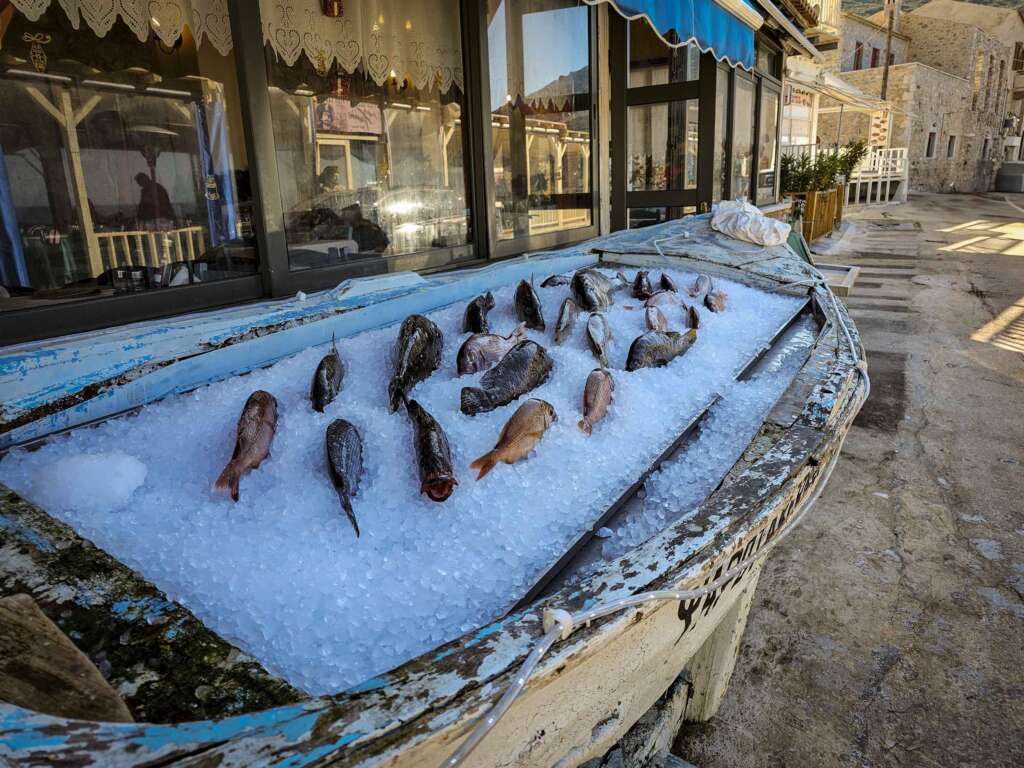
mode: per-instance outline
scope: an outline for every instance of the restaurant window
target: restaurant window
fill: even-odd
[[[291,271],[342,266],[359,275],[409,267],[437,266],[469,255],[470,217],[463,164],[464,153],[462,59],[457,0],[364,0],[346,5],[344,18],[311,15],[292,20],[302,46],[285,46],[290,37],[270,35],[265,49],[276,156]],[[274,24],[279,15],[271,1],[262,0],[263,24]],[[326,48],[320,40],[334,41]]]
[[[699,116],[698,99],[685,100],[629,107],[627,124],[629,161],[627,187],[628,191],[656,191],[697,189],[697,173],[698,122]]]
[[[789,84],[784,87],[783,113],[781,139],[782,145],[805,145],[811,143],[811,129],[813,121],[813,115],[814,93]]]
[[[759,120],[757,183],[756,198],[758,205],[776,201],[775,191],[777,178],[778,141],[777,142],[780,99],[777,91],[769,89],[762,84]]]
[[[112,14],[104,19],[87,16],[69,18],[63,4],[53,3],[33,21],[12,7],[3,16],[3,57],[0,66],[0,259],[0,311],[35,308],[130,294],[162,295],[169,288],[204,285],[257,272],[257,254],[253,243],[250,187],[229,29],[183,20],[174,8],[154,7],[141,18]]]
[[[753,169],[754,120],[755,108],[755,84],[746,78],[737,74],[734,79],[734,92],[730,197],[735,200],[741,197],[751,198],[751,181]]]
[[[664,42],[645,19],[639,19],[629,23],[629,87],[633,88],[691,81],[699,78],[700,50],[694,45],[671,47]],[[678,45],[678,36],[671,29],[666,39],[669,44]]]
[[[756,41],[755,60],[756,69],[777,79],[781,74],[781,62],[782,56],[780,50],[758,36]]]
[[[715,138],[713,164],[713,178],[712,201],[720,201],[727,194],[729,173],[728,133],[729,117],[729,84],[732,72],[727,68],[719,66],[716,73],[715,110]]]
[[[591,62],[589,8],[572,0],[488,0],[488,55],[490,67],[489,98],[492,136],[492,167],[495,196],[494,226],[497,240],[504,241],[587,227],[592,224]],[[458,6],[450,18],[457,18]]]
[[[627,225],[629,229],[636,229],[662,223],[696,213],[696,206],[652,206],[654,207],[628,208],[628,221]]]

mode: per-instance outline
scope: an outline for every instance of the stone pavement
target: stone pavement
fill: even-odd
[[[815,244],[822,261],[860,265],[860,278],[848,302],[867,349],[874,390],[846,441],[843,458],[818,506],[765,564],[730,689],[716,718],[703,726],[685,725],[672,750],[700,768],[839,766],[1024,766],[1024,196],[986,195],[912,195],[908,204],[862,209],[840,241]]]

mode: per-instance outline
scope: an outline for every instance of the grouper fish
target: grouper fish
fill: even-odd
[[[488,369],[501,359],[509,350],[525,338],[525,323],[521,323],[506,337],[488,333],[480,333],[470,336],[461,346],[457,355],[457,368],[459,376],[483,371]]]
[[[616,289],[629,286],[629,282],[620,272],[614,281],[610,279],[600,272],[590,268],[584,268],[574,273],[571,283],[571,289],[573,297],[577,305],[581,310],[591,312],[600,310],[612,305],[614,301],[613,293]]]
[[[259,467],[263,459],[267,457],[275,434],[277,421],[277,402],[273,395],[263,390],[257,390],[250,395],[245,404],[237,425],[236,442],[232,457],[214,484],[213,491],[220,493],[227,492],[236,503],[239,499],[239,482],[243,473]]]
[[[527,328],[542,331],[546,329],[540,300],[532,285],[525,280],[521,280],[516,289],[515,296],[515,305],[518,321],[526,323]]]
[[[336,419],[326,429],[326,451],[328,472],[339,498],[341,504],[358,537],[360,533],[358,523],[351,502],[352,497],[357,494],[363,470],[361,437],[356,427],[345,419]]]
[[[450,445],[446,434],[440,424],[415,399],[406,400],[406,409],[414,427],[414,442],[421,485],[421,493],[436,502],[443,502],[450,497],[458,482],[454,474]]]
[[[394,413],[401,404],[403,399],[416,384],[426,379],[440,366],[443,346],[443,334],[436,324],[422,315],[411,315],[403,321],[393,354],[394,373],[388,387],[389,401],[389,411]]]
[[[545,382],[553,367],[553,361],[544,348],[532,340],[524,340],[512,348],[496,366],[484,374],[480,381],[481,387],[464,387],[461,392],[461,410],[464,414],[472,416],[479,413],[491,411],[516,399]]]
[[[554,407],[549,403],[543,400],[531,398],[521,405],[503,427],[497,443],[493,449],[471,463],[469,468],[478,470],[478,481],[490,472],[497,463],[502,462],[512,464],[528,456],[547,430],[558,419]]]
[[[477,333],[488,333],[489,329],[487,317],[487,313],[495,306],[495,301],[492,293],[489,291],[473,299],[467,306],[464,315],[462,332]]]
[[[627,356],[626,371],[635,371],[641,368],[658,367],[666,365],[672,360],[687,351],[697,339],[697,332],[691,329],[683,333],[668,331],[648,331],[634,340]]]
[[[336,344],[332,335],[332,350],[322,358],[315,371],[312,383],[310,396],[313,409],[321,413],[334,400],[341,389],[346,370],[337,348]]]

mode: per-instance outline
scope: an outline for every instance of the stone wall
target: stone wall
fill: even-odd
[[[886,29],[853,14],[843,14],[840,43],[836,50],[825,53],[825,67],[831,70],[844,73],[853,70],[854,66],[856,44],[860,42],[863,46],[861,69],[870,68],[872,47],[876,47],[880,50],[879,59],[879,69],[883,63],[886,40]],[[894,34],[891,49],[896,63],[906,62],[909,42],[906,38],[898,34]]]

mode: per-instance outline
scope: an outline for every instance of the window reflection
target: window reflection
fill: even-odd
[[[675,47],[669,46],[655,32],[646,20],[640,19],[629,23],[629,88],[684,82],[699,78],[700,50],[694,45]],[[668,42],[678,43],[678,36],[670,29]]]
[[[230,40],[196,39],[187,25],[168,37],[169,22],[158,38],[161,9],[132,29],[120,18],[94,32],[87,20],[71,23],[61,4],[53,3],[34,23],[10,7],[0,22],[3,43],[0,76],[0,311],[58,302],[215,281],[257,271],[256,255],[251,236],[250,194]]]
[[[628,191],[653,191],[695,189],[697,182],[697,162],[699,101],[688,100],[629,107],[627,124],[629,161]]]
[[[759,123],[757,200],[758,204],[775,201],[778,119],[780,98],[778,93],[763,87]]]
[[[740,76],[735,76],[735,87],[733,121],[732,167],[730,195],[734,200],[742,197],[750,199],[753,168],[754,112],[754,100],[755,88],[754,83]]]
[[[387,257],[455,248],[469,243],[469,213],[463,168],[462,85],[451,73],[462,60],[458,25],[450,24],[459,14],[458,0],[365,0],[338,22],[336,34],[350,36],[349,45],[362,54],[347,62],[355,66],[350,72],[342,60],[314,62],[303,54],[289,67],[274,46],[266,47],[276,150],[291,268],[295,270],[359,262],[362,269],[408,268],[409,261],[393,266]],[[469,254],[464,248],[459,254],[437,255],[431,264]],[[390,63],[390,69],[375,70],[381,59]]]
[[[653,206],[655,207],[632,208],[628,209],[628,229],[642,228],[696,213],[696,206]]]
[[[729,103],[728,94],[731,72],[727,69],[717,68],[716,73],[716,87],[714,165],[712,200],[717,201],[721,200],[728,183],[729,164],[727,128]]]
[[[488,0],[488,38],[490,69],[490,93],[495,201],[495,223],[498,239],[505,240],[591,225],[592,216],[591,155],[590,43],[588,9],[571,0]]]

